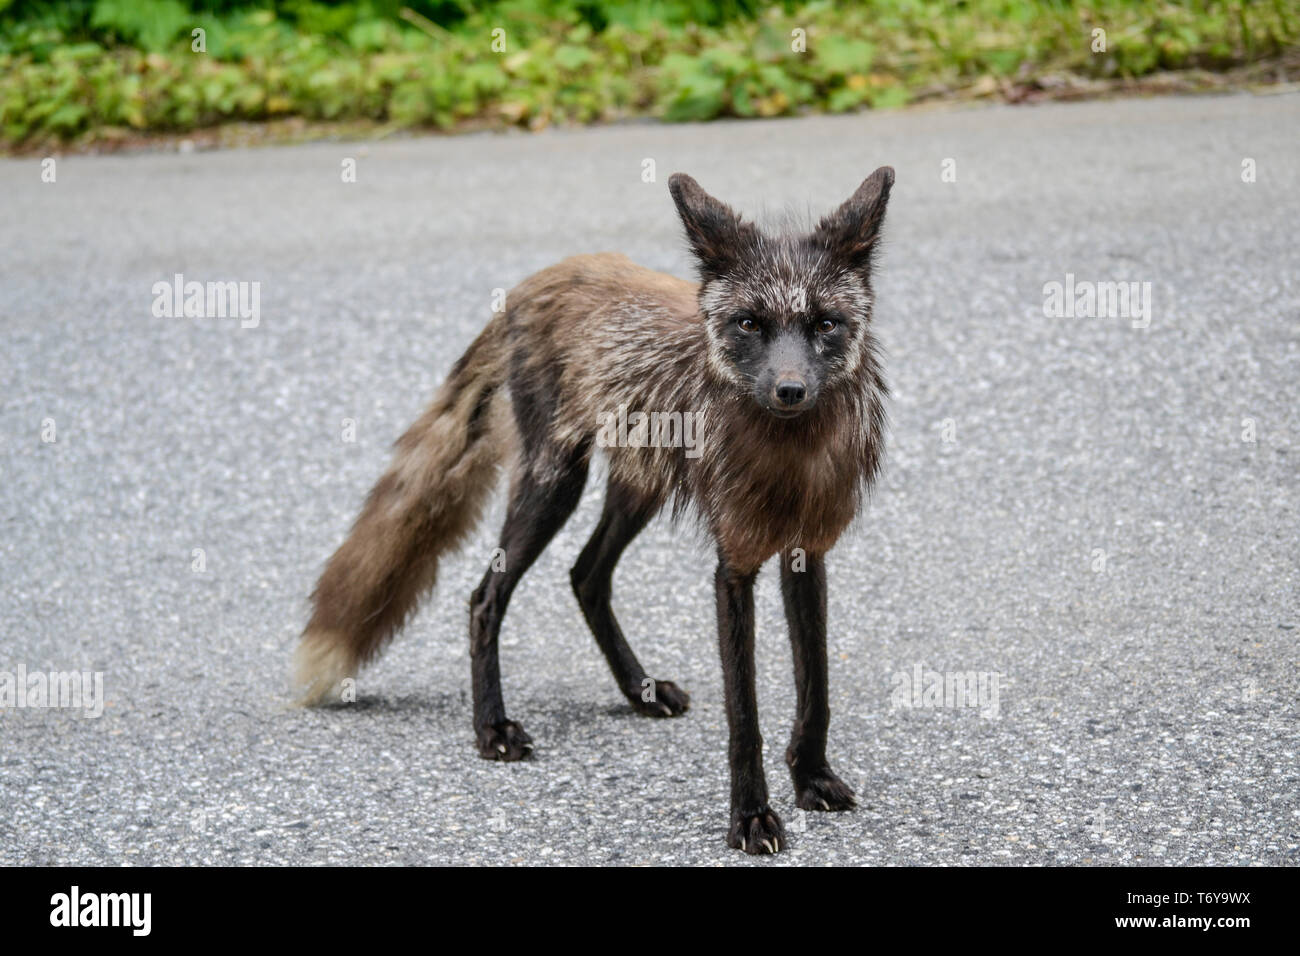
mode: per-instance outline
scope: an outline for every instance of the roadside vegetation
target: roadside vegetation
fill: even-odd
[[[1224,75],[1262,81],[1300,78],[1300,11],[1291,0],[1183,0],[1146,3],[1129,0],[890,0],[763,4],[751,0],[626,2],[543,0],[324,3],[302,0],[196,3],[168,0],[0,0],[0,143],[11,149],[121,141],[147,134],[181,134],[239,123],[361,124],[368,127],[453,129],[599,122],[642,116],[681,121],[886,108],[937,98],[1086,95],[1177,74],[1190,87],[1212,85]]]

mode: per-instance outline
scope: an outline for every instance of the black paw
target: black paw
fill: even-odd
[[[787,843],[781,819],[768,807],[764,806],[754,813],[746,813],[733,809],[731,824],[727,840],[730,847],[742,850],[752,855],[773,854],[785,848]]]
[[[653,681],[652,683],[636,689],[628,697],[637,713],[654,717],[669,717],[678,716],[686,712],[689,708],[690,695],[670,681]],[[652,690],[654,700],[643,699],[651,695]]]
[[[796,805],[803,810],[818,811],[842,811],[851,810],[857,807],[853,790],[828,768],[823,768],[817,772],[795,776],[794,781],[796,796]]]
[[[477,745],[480,756],[485,759],[503,761],[517,761],[530,757],[534,746],[530,737],[517,722],[507,720],[494,725],[483,727],[476,730]]]

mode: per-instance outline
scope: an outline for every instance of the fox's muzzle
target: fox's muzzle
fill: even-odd
[[[777,337],[767,348],[765,373],[758,377],[755,398],[770,412],[780,417],[793,417],[811,408],[815,402],[819,383],[810,349],[801,336],[787,332]]]

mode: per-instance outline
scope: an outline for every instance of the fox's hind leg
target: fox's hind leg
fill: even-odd
[[[540,479],[523,468],[512,485],[505,523],[498,544],[505,557],[502,570],[489,569],[470,599],[470,632],[475,736],[481,757],[506,761],[523,759],[532,751],[533,743],[520,724],[507,719],[501,692],[498,653],[498,634],[511,594],[521,578],[572,513],[580,499],[588,471],[586,448],[574,454],[556,476]]]
[[[660,681],[649,678],[625,639],[611,606],[612,578],[615,567],[624,550],[649,521],[658,508],[652,503],[647,503],[612,481],[608,484],[603,512],[598,525],[570,573],[573,588],[588,624],[622,691],[637,712],[651,716],[668,717],[683,714],[689,708],[689,695],[670,681]]]

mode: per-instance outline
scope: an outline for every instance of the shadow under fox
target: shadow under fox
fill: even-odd
[[[507,718],[499,678],[498,635],[511,593],[579,502],[601,424],[617,409],[695,415],[698,447],[689,455],[685,443],[626,441],[607,446],[608,482],[602,517],[571,571],[573,591],[620,688],[635,709],[649,716],[676,716],[688,710],[689,695],[670,681],[648,679],[611,609],[612,574],[624,549],[664,506],[694,510],[717,543],[717,618],[730,739],[731,811],[728,843],[751,853],[776,852],[786,844],[781,821],[769,805],[755,691],[753,586],[761,565],[778,552],[795,672],[798,711],[786,758],[801,809],[842,810],[854,807],[853,792],[832,771],[825,756],[828,725],[825,555],[855,516],[882,455],[884,385],[870,328],[872,264],[894,175],[883,166],[808,234],[768,235],[680,173],[668,183],[700,271],[698,284],[642,268],[616,253],[573,257],[525,279],[456,364],[429,408],[398,441],[393,462],[370,493],[347,539],[329,561],[313,595],[313,611],[297,653],[297,676],[308,704],[327,698],[381,650],[434,583],[439,559],[456,548],[474,527],[503,463],[512,474],[498,570],[489,570],[471,597],[469,622],[475,735],[480,756],[506,761],[527,757],[534,745],[520,723]]]

